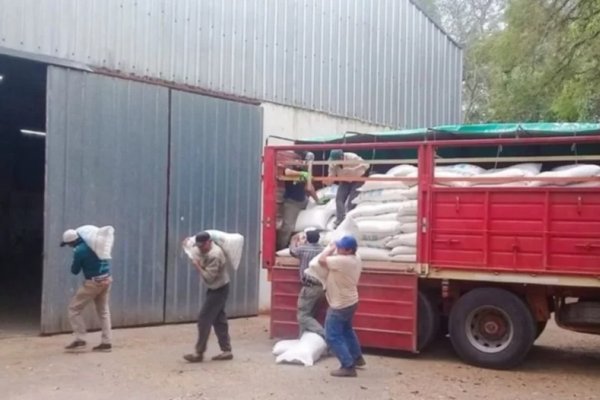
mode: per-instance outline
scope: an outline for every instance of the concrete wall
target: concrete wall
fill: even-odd
[[[356,132],[377,132],[389,130],[389,127],[371,124],[356,120],[334,116],[323,113],[269,103],[262,104],[264,118],[263,125],[263,131],[265,142],[270,134],[295,140],[327,136],[342,133],[349,131]],[[266,312],[270,311],[270,301],[271,285],[267,278],[267,271],[261,267],[259,289],[259,312]],[[287,144],[291,142],[273,138],[269,140],[269,144]]]

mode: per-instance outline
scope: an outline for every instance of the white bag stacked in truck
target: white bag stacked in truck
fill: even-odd
[[[110,226],[98,227],[91,225],[85,225],[76,229],[77,233],[82,239],[94,252],[100,260],[110,260],[112,257],[112,250],[114,242],[114,227]]]

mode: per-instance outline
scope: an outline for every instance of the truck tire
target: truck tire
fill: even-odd
[[[419,290],[418,295],[418,304],[417,327],[417,347],[418,351],[422,351],[434,341],[438,334],[440,321],[440,314],[436,303],[433,297]]]
[[[536,322],[536,326],[537,332],[536,330],[535,340],[537,340],[546,328],[548,320],[545,321],[538,321]]]
[[[449,325],[450,338],[453,346],[458,355],[467,363],[481,367],[495,369],[508,369],[516,366],[522,362],[533,344],[538,327],[531,312],[525,303],[518,296],[504,289],[492,288],[478,288],[467,293],[460,298],[451,310]]]

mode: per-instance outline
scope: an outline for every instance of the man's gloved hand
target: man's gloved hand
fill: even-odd
[[[309,173],[305,171],[301,171],[300,173],[299,180],[301,182],[305,182],[309,179],[310,175]]]
[[[323,205],[327,203],[328,201],[328,200],[324,198],[320,198],[320,200],[319,198],[316,204],[319,205]]]

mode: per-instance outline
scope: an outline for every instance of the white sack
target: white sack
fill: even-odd
[[[397,246],[392,249],[389,254],[390,256],[407,255],[416,255],[416,247],[404,246]]]
[[[77,233],[81,238],[93,251],[100,260],[109,260],[112,258],[111,254],[114,241],[114,227],[110,226],[106,226],[99,228],[92,225],[85,225],[76,229]]]
[[[298,363],[307,366],[311,366],[320,359],[327,349],[327,345],[324,339],[318,334],[311,332],[305,332],[297,343],[286,351],[278,356],[276,359],[276,363],[280,363],[284,362],[289,363]]]
[[[386,244],[386,247],[390,248],[394,248],[400,246],[407,246],[416,247],[417,241],[417,232],[411,233],[405,233],[393,236]]]
[[[338,187],[339,186],[335,184],[333,185],[327,186],[320,189],[316,191],[316,193],[317,197],[321,200],[328,200],[335,199]]]
[[[398,208],[398,215],[399,217],[404,216],[417,216],[418,204],[417,200],[408,200],[401,203],[400,204]]]
[[[272,350],[272,354],[276,356],[282,354],[298,344],[301,341],[298,339],[294,339],[292,340],[282,340],[277,342],[274,346]]]
[[[435,183],[443,186],[456,187],[467,187],[471,185],[471,182],[461,181],[459,179],[471,175],[466,175],[463,173],[456,172],[450,169],[444,167],[443,169],[437,168],[435,170],[435,178],[451,178],[456,180],[440,182]],[[417,177],[417,173],[416,172],[407,177]]]
[[[413,200],[418,199],[418,185],[416,185],[411,187],[405,191],[405,196],[408,198],[406,199]]]
[[[412,263],[416,262],[417,256],[416,258],[416,254],[411,255],[407,254],[405,255],[398,255],[391,257],[391,261],[398,262],[403,262]]]
[[[410,222],[406,223],[401,223],[400,230],[400,232],[405,233],[412,233],[417,232],[418,228],[418,226],[416,222]]]
[[[404,177],[412,173],[417,173],[417,167],[412,165],[407,164],[403,164],[394,167],[387,171],[385,175],[399,177]]]
[[[404,189],[409,188],[407,184],[401,181],[367,181],[357,190],[360,192],[365,192],[380,189]],[[374,174],[369,177],[374,178],[390,178],[390,176],[383,174]]]
[[[397,212],[402,202],[391,202],[387,203],[383,203],[376,205],[369,205],[359,206],[348,212],[347,215],[353,218],[372,216],[393,213]]]
[[[401,224],[396,220],[387,221],[369,220],[361,221],[357,223],[360,233],[361,240],[375,241],[383,239],[387,237],[392,236],[401,232]]]
[[[229,265],[234,270],[238,270],[243,252],[244,238],[241,234],[236,233],[232,234],[216,230],[209,230],[205,231],[210,235],[212,241],[222,249]],[[195,235],[187,238],[183,241],[182,248],[190,260],[195,261],[199,260],[199,250],[195,245]]]
[[[238,270],[242,258],[244,242],[244,237],[238,233],[228,233],[216,230],[209,230],[205,231],[210,235],[212,241],[218,245],[224,252],[231,266],[234,270]]]
[[[574,179],[570,183],[576,183],[578,178],[587,178],[596,176],[600,174],[600,166],[592,164],[581,164],[577,165],[559,167],[552,171],[543,172],[535,176],[538,177],[567,178]],[[529,184],[529,186],[534,187],[554,185],[562,186],[567,184],[567,182],[545,182],[532,180]]]
[[[385,249],[380,249],[364,247],[358,247],[357,253],[361,258],[362,260],[379,261],[392,261],[392,256],[391,258],[389,254],[389,250]]]
[[[392,236],[387,236],[387,237],[377,240],[361,240],[361,247],[378,248],[384,248],[388,247],[386,246],[388,241],[391,240]]]
[[[329,203],[325,205],[318,205],[308,209],[302,210],[299,214],[295,224],[295,232],[303,231],[308,228],[323,230],[327,228],[328,221],[336,214],[335,205],[330,205]]]
[[[352,201],[355,204],[359,204],[367,202],[375,202],[379,203],[383,202],[402,201],[409,199],[408,194],[408,189],[375,189],[377,190],[365,191],[360,192],[358,196]]]
[[[463,163],[461,164],[450,165],[444,166],[437,166],[435,169],[435,174],[446,172],[450,172],[458,174],[465,176],[473,176],[484,173],[486,170],[476,165]]]
[[[399,220],[399,218],[398,213],[390,213],[386,214],[382,214],[380,215],[370,216],[358,217],[354,218],[356,222],[364,221],[368,220],[373,221],[375,220],[380,221],[395,220]]]
[[[397,219],[400,223],[416,223],[418,219],[417,215],[406,215],[404,216],[398,216]]]
[[[276,255],[280,257],[291,257],[290,249],[289,248],[285,248],[285,249],[280,250],[276,252]]]

